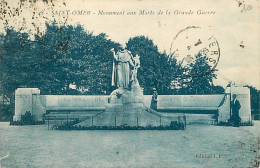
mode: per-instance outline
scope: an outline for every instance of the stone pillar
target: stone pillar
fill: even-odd
[[[17,88],[15,92],[15,112],[13,117],[13,121],[20,121],[21,119],[21,115],[23,115],[27,112],[29,112],[34,116],[38,114],[34,114],[33,107],[33,95],[38,95],[40,94],[40,90],[37,88]]]
[[[218,109],[219,114],[218,118],[218,122],[228,122],[228,121],[230,118],[230,89],[226,89],[223,99],[221,102],[220,107]]]
[[[35,121],[43,121],[43,114],[47,113],[46,112],[46,107],[44,106],[43,105],[42,101],[43,95],[37,94],[32,94],[32,107],[33,117]]]
[[[250,94],[250,89],[247,87],[227,87],[226,92],[229,93],[230,93],[230,100],[231,102],[234,94],[238,95],[236,97],[236,98],[240,103],[241,107],[239,111],[239,115],[241,119],[241,122],[246,122],[250,120],[251,122],[251,111]]]

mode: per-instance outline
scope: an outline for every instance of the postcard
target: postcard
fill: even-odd
[[[260,121],[259,99],[260,91],[259,75],[260,37],[260,18],[259,1],[255,0],[161,0],[120,0],[0,0],[0,167],[6,168],[63,167],[109,167],[202,168],[250,168],[259,167],[260,159]]]

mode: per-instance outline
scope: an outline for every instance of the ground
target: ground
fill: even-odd
[[[8,158],[3,158],[0,162],[2,167],[13,168],[17,167],[21,168],[26,167],[97,167],[172,167],[176,168],[205,167],[219,167],[223,168],[240,167],[254,167],[256,161],[259,154],[258,150],[260,138],[259,127],[260,129],[260,122],[254,121],[255,125],[250,127],[224,127],[209,125],[188,125],[186,130],[169,131],[67,131],[47,130],[47,125],[39,126],[11,126],[7,123],[0,123],[0,158],[9,154]]]

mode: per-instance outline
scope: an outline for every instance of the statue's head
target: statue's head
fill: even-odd
[[[117,47],[117,51],[123,51],[124,49],[125,48],[121,45]]]
[[[117,98],[120,98],[123,94],[122,88],[118,88],[116,92],[116,94]]]
[[[237,97],[236,93],[235,95],[234,93],[232,96],[233,99],[236,99]]]
[[[134,58],[133,58],[135,62],[136,63],[140,63],[140,56],[136,54]]]
[[[125,50],[126,48],[126,44],[124,44],[126,43],[122,44],[119,46],[119,50]]]

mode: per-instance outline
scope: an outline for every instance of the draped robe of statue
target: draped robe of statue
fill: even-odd
[[[115,86],[119,88],[123,88],[125,89],[129,88],[130,79],[131,75],[131,67],[134,66],[133,61],[133,57],[130,51],[126,50],[122,50],[124,51],[120,51],[115,54],[114,55],[113,65],[112,76],[112,86]]]

